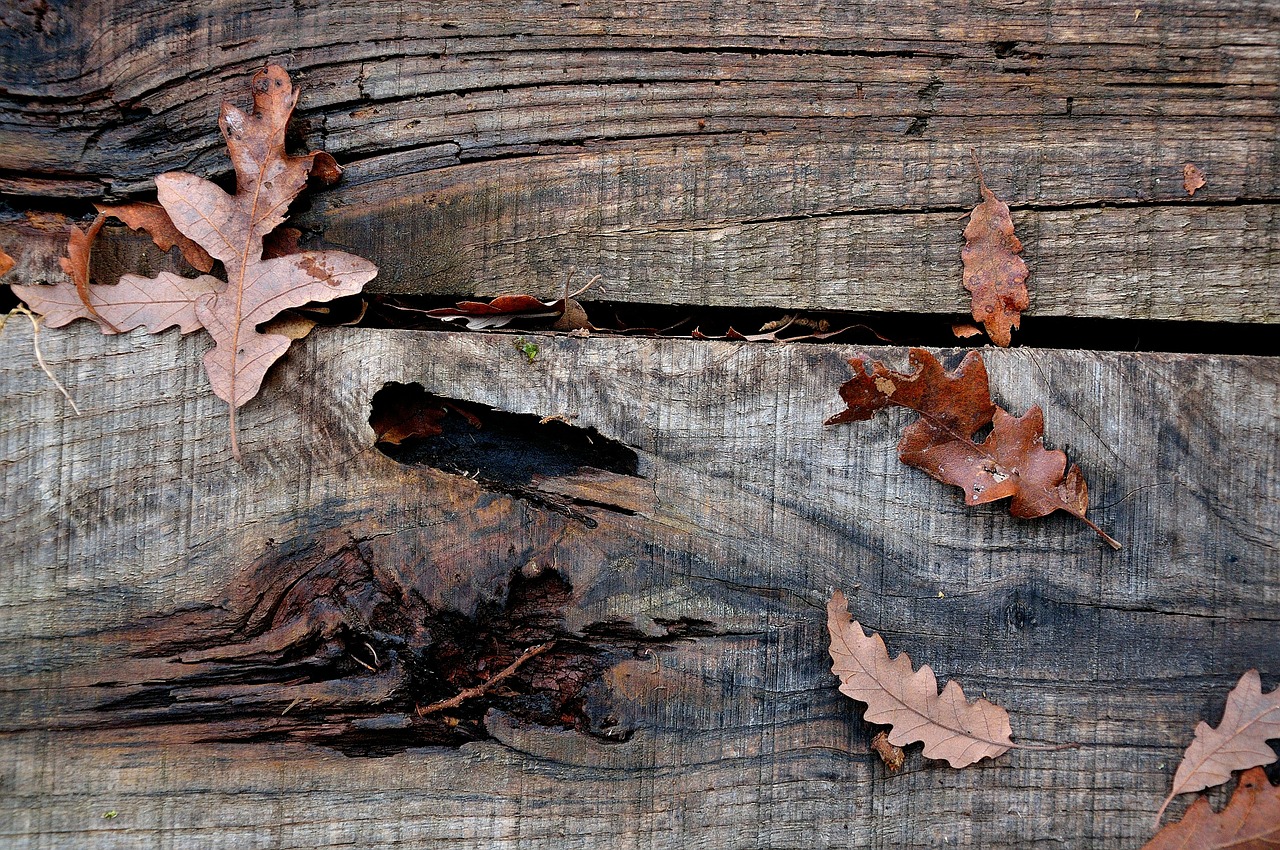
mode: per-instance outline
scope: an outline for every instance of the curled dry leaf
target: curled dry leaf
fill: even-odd
[[[947,761],[952,767],[961,768],[985,758],[994,758],[1013,748],[1008,712],[984,699],[968,702],[959,683],[950,680],[939,695],[936,678],[928,664],[915,671],[908,656],[901,654],[891,659],[879,634],[866,635],[848,611],[845,594],[836,590],[828,604],[828,626],[831,637],[832,670],[840,680],[840,692],[868,706],[864,716],[867,722],[892,726],[886,740],[897,746],[923,741],[925,757]]]
[[[961,252],[964,269],[963,284],[972,296],[972,315],[975,321],[982,323],[993,342],[1006,348],[1011,343],[1011,330],[1020,328],[1020,315],[1029,305],[1029,296],[1026,284],[1028,268],[1020,256],[1022,244],[1015,234],[1009,208],[987,186],[979,169],[979,185],[983,200],[970,214],[970,220],[964,231],[965,245]]]
[[[889,773],[895,773],[905,765],[905,753],[901,748],[891,743],[886,732],[882,731],[874,735],[870,743],[871,748],[880,758]]]
[[[1206,796],[1198,797],[1180,821],[1168,824],[1142,850],[1274,850],[1280,846],[1280,787],[1271,786],[1262,767],[1255,767],[1243,773],[1228,806],[1215,814]]]
[[[146,232],[160,249],[166,251],[177,245],[186,262],[199,271],[207,273],[213,268],[214,260],[201,246],[184,235],[174,224],[163,206],[153,203],[138,202],[118,205],[95,204],[101,214],[119,219],[132,229]],[[87,267],[85,273],[87,279]]]
[[[952,333],[955,337],[963,339],[973,337],[978,335],[982,332],[977,326],[967,323],[956,323],[951,326]]]
[[[184,332],[204,326],[217,344],[203,359],[214,392],[231,406],[231,438],[233,453],[239,456],[235,423],[236,410],[256,395],[268,368],[285,353],[291,341],[286,335],[258,332],[257,328],[284,310],[359,292],[378,270],[368,260],[338,251],[310,251],[264,259],[264,238],[284,220],[289,205],[306,183],[316,155],[292,156],[285,153],[284,135],[298,95],[283,68],[271,65],[256,73],[252,80],[253,108],[250,114],[224,102],[219,122],[236,172],[237,191],[231,196],[214,183],[184,172],[165,173],[156,178],[159,201],[176,229],[225,266],[228,280],[224,282],[206,274],[191,280],[167,272],[152,280],[131,274],[113,286],[89,286],[86,279],[73,295],[63,286],[14,286],[14,291],[56,327],[78,318],[101,318],[111,331],[145,327],[152,333],[177,324]],[[73,237],[71,265],[78,268]]]
[[[856,374],[839,389],[848,408],[825,421],[828,425],[870,419],[878,410],[897,405],[921,413],[921,419],[905,428],[898,448],[901,461],[922,470],[938,480],[964,489],[966,504],[973,506],[1011,497],[1010,512],[1018,518],[1038,518],[1062,509],[1079,518],[1115,549],[1121,545],[1085,516],[1088,505],[1087,485],[1077,465],[1068,465],[1065,453],[1043,448],[1043,413],[1037,405],[1021,417],[1014,417],[991,401],[986,367],[980,352],[970,350],[956,370],[947,374],[934,356],[924,349],[910,349],[911,373],[897,373],[862,353],[849,361]],[[989,425],[993,429],[982,442],[975,442],[976,433]]]
[[[448,322],[463,321],[469,330],[478,330],[503,327],[516,320],[555,318],[550,328],[561,331],[589,330],[593,329],[583,308],[576,298],[600,280],[599,276],[594,277],[584,286],[575,292],[569,293],[569,281],[573,272],[566,277],[564,298],[553,301],[543,301],[528,295],[516,295],[500,296],[488,302],[463,301],[457,303],[455,307],[426,310],[426,315]]]
[[[1191,163],[1185,163],[1183,170],[1183,185],[1189,196],[1194,195],[1196,191],[1206,185],[1205,175],[1197,166]]]
[[[1226,782],[1233,771],[1269,764],[1277,759],[1277,754],[1266,742],[1270,739],[1280,738],[1280,686],[1265,695],[1262,691],[1258,670],[1248,670],[1228,695],[1221,723],[1215,728],[1202,721],[1196,727],[1194,740],[1186,751],[1175,775],[1172,789],[1157,813],[1157,823],[1173,798],[1180,794],[1194,792]]]
[[[15,262],[12,257],[2,250],[0,250],[0,277],[6,274],[14,268]]]

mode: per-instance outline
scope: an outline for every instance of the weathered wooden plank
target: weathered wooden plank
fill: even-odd
[[[955,270],[956,216],[976,201],[970,151],[975,150],[997,192],[1014,205],[1033,266],[1031,315],[1273,322],[1277,313],[1276,185],[1280,185],[1280,19],[1272,2],[1161,2],[1131,11],[1093,3],[1057,4],[1051,17],[1022,6],[995,10],[932,2],[803,8],[661,0],[622,15],[589,6],[522,9],[517,27],[507,6],[482,2],[385,10],[269,9],[234,2],[194,11],[136,0],[22,17],[1,33],[0,190],[66,199],[149,191],[154,174],[177,167],[225,177],[229,169],[213,119],[222,98],[239,96],[250,69],[271,57],[286,63],[303,89],[299,128],[349,166],[345,184],[321,197],[303,222],[316,236],[375,259],[383,269],[375,290],[465,295],[551,288],[569,264],[602,273],[617,299],[639,302],[963,312],[964,299]],[[1181,187],[1181,168],[1190,160],[1206,171],[1209,184],[1190,200]]]
[[[572,220],[529,232],[528,221],[551,222],[557,217],[556,194],[540,190],[493,205],[493,173],[476,182],[391,179],[353,191],[325,214],[323,234],[311,244],[343,247],[377,261],[380,275],[366,288],[371,292],[429,293],[462,297],[525,292],[555,298],[570,266],[603,276],[602,298],[613,301],[697,306],[968,314],[970,297],[961,285],[960,250],[963,225],[956,213],[818,215],[712,223],[690,210],[687,218],[609,226]],[[1025,316],[1114,318],[1269,323],[1280,321],[1280,205],[1263,205],[1015,210],[1015,219],[1032,271],[1032,304]],[[65,230],[36,230],[22,220],[0,223],[0,241],[17,259],[21,278],[51,283],[64,276],[57,262],[67,252]],[[141,236],[120,229],[101,238],[95,257],[97,280],[183,268]],[[594,210],[597,215],[640,216],[637,207],[617,196]]]
[[[1097,519],[1126,544],[1114,554],[1068,517],[1023,523],[994,508],[967,510],[951,490],[896,462],[893,447],[904,416],[827,429],[848,348],[537,336],[540,355],[529,364],[507,336],[343,330],[319,331],[292,352],[243,415],[244,467],[230,461],[220,404],[206,391],[196,337],[102,337],[89,328],[42,335],[46,356],[86,413],[76,418],[30,361],[30,327],[12,323],[0,337],[7,570],[0,573],[0,684],[8,711],[0,727],[4,841],[17,846],[319,846],[351,840],[365,846],[727,846],[1015,847],[1049,839],[1068,847],[1138,847],[1197,719],[1214,715],[1238,674],[1256,666],[1270,689],[1278,678],[1280,376],[1270,358],[1016,350],[987,353],[995,395],[1014,412],[1043,403],[1049,443],[1066,447],[1090,479]],[[867,750],[870,733],[829,678],[822,606],[831,587],[849,590],[860,618],[919,661],[1010,708],[1017,739],[1083,742],[1080,751],[1015,753],[960,773],[909,752],[909,770],[889,778]],[[635,450],[640,476],[580,472],[538,477],[518,497],[444,471],[397,463],[370,446],[369,400],[388,381],[418,382],[428,390],[518,413],[561,414]],[[483,720],[466,714],[455,732],[408,717],[424,680],[402,677],[420,614],[436,630],[440,611],[559,638],[562,645]],[[556,684],[577,675],[584,690],[568,728],[530,721]],[[552,568],[564,591],[540,597],[523,567],[531,560]],[[286,630],[323,621],[342,624],[302,644]],[[458,749],[424,745],[446,734],[475,739]],[[316,641],[342,657],[305,662]],[[393,628],[389,611],[419,612]]]

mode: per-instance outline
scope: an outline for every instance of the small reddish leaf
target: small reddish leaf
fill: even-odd
[[[905,765],[905,753],[901,748],[891,743],[886,732],[880,731],[873,737],[870,744],[872,749],[880,758],[889,773],[895,773]]]
[[[562,312],[555,301],[545,302],[528,295],[498,296],[489,302],[459,301],[455,308],[442,308],[425,311],[427,315],[446,321],[464,321],[470,330],[476,330],[503,327],[517,319],[559,317]]]
[[[830,652],[842,693],[868,706],[863,716],[867,722],[892,726],[886,739],[897,746],[923,741],[925,757],[947,761],[952,767],[961,768],[985,758],[995,758],[1013,748],[1008,712],[984,699],[968,702],[960,685],[952,679],[939,695],[936,677],[928,664],[914,671],[910,658],[903,653],[891,659],[881,637],[873,632],[869,637],[848,612],[846,596],[836,590],[828,603],[828,626],[831,637]]]
[[[1,249],[0,252],[0,276],[3,276],[13,269],[15,265],[14,259]]]
[[[963,285],[972,295],[972,314],[975,321],[982,323],[993,342],[1006,348],[1011,343],[1011,330],[1020,328],[1020,315],[1029,305],[1029,296],[1026,284],[1028,268],[1020,256],[1022,244],[1015,234],[1009,207],[997,198],[986,185],[979,170],[979,183],[983,201],[974,208],[964,232],[966,243],[962,251],[964,270]]]
[[[1205,175],[1197,166],[1191,163],[1185,163],[1183,170],[1183,185],[1189,196],[1194,195],[1196,191],[1206,185]]]
[[[207,273],[213,268],[213,259],[200,245],[188,238],[179,231],[163,207],[158,204],[139,202],[129,204],[117,205],[95,204],[100,213],[119,219],[132,229],[146,231],[160,249],[166,251],[177,245],[187,263],[197,270]]]
[[[1087,486],[1077,466],[1068,466],[1065,453],[1043,448],[1043,416],[1039,407],[1033,407],[1019,419],[992,403],[985,364],[979,352],[970,350],[956,370],[948,374],[934,356],[922,348],[910,350],[911,373],[897,373],[864,354],[850,360],[856,375],[839,389],[848,408],[829,418],[826,425],[867,420],[883,407],[900,406],[921,413],[921,419],[907,426],[899,443],[899,459],[945,483],[961,487],[970,506],[1011,498],[1010,513],[1020,518],[1038,518],[1060,510],[1073,514],[1095,530],[1109,545],[1119,549],[1119,544],[1085,516],[1088,504]],[[992,431],[982,442],[975,442],[975,433],[990,424]]]
[[[1274,850],[1280,846],[1280,788],[1270,784],[1262,767],[1254,767],[1241,775],[1238,785],[1228,805],[1220,812],[1214,813],[1207,797],[1201,796],[1189,808],[1180,821],[1168,824],[1142,850]]]
[[[951,327],[954,336],[961,339],[974,337],[978,335],[982,332],[977,326],[967,323],[954,323]]]
[[[1175,775],[1171,792],[1162,805],[1157,816],[1157,821],[1173,798],[1180,794],[1194,792],[1226,782],[1233,771],[1269,764],[1277,759],[1277,753],[1266,743],[1269,739],[1280,738],[1280,686],[1265,695],[1262,691],[1258,670],[1248,670],[1228,695],[1221,723],[1215,728],[1202,721],[1196,726],[1194,740],[1187,749]]]
[[[314,157],[310,172],[309,177],[325,187],[332,186],[338,182],[343,171],[331,154],[323,151],[313,153]]]

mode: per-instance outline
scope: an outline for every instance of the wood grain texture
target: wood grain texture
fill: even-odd
[[[893,449],[905,416],[823,429],[848,371],[846,347],[536,336],[541,353],[530,364],[505,335],[319,330],[292,350],[242,417],[245,467],[230,462],[222,405],[207,391],[196,337],[103,337],[87,326],[43,337],[46,358],[86,413],[76,418],[30,360],[30,327],[12,323],[0,337],[5,569],[0,574],[0,687],[7,710],[0,726],[0,838],[12,847],[566,847],[901,847],[1140,846],[1197,719],[1215,721],[1227,689],[1250,666],[1273,688],[1278,667],[1280,376],[1269,358],[1017,350],[988,352],[994,396],[1015,413],[1043,403],[1049,444],[1066,449],[1089,478],[1096,518],[1126,545],[1114,554],[1069,516],[1019,522],[998,506],[968,510],[950,489],[898,463]],[[140,637],[220,618],[247,624],[244,600],[316,562],[329,549],[358,552],[370,570],[464,615],[509,599],[528,560],[551,564],[571,587],[553,628],[587,648],[630,634],[634,653],[613,658],[585,691],[586,728],[531,724],[501,699],[484,720],[485,736],[457,748],[400,746],[380,759],[305,742],[306,723],[397,742],[408,706],[378,692],[380,675],[352,664],[325,685],[330,702],[282,718],[268,658],[211,688],[182,691],[182,672],[216,660],[148,653]],[[925,760],[910,747],[904,772],[886,777],[855,704],[838,695],[826,655],[824,602],[834,587],[849,592],[855,615],[913,658],[1010,710],[1015,741],[1081,741],[1079,751],[1016,752],[961,772]],[[370,446],[369,400],[387,381],[418,382],[427,390],[520,413],[568,415],[637,452],[640,477],[582,472],[541,478],[520,498],[443,471],[397,463]],[[546,507],[551,497],[574,498],[596,527]],[[246,651],[236,634],[212,654]],[[673,623],[698,625],[673,638]]]
[[[459,295],[551,290],[569,265],[604,275],[612,299],[641,302],[964,313],[958,278],[959,215],[978,201],[969,150],[975,150],[994,191],[1011,204],[1032,270],[1030,315],[1275,322],[1280,262],[1275,222],[1280,176],[1280,13],[1269,0],[1160,0],[1139,10],[1095,2],[961,7],[938,1],[817,6],[653,0],[622,9],[590,3],[510,6],[491,2],[270,6],[232,1],[196,11],[150,0],[110,0],[85,9],[55,0],[8,11],[0,48],[0,191],[60,199],[147,193],[156,173],[180,168],[215,177],[229,172],[213,118],[223,97],[239,97],[249,73],[268,59],[284,62],[302,88],[299,133],[349,166],[345,182],[319,199],[303,221],[317,239],[371,258],[384,270],[374,289]],[[1186,161],[1203,169],[1209,183],[1190,199],[1180,185]]]

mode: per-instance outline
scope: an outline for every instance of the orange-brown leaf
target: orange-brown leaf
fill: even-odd
[[[905,765],[905,753],[901,748],[891,743],[886,732],[880,731],[871,739],[871,748],[880,758],[889,773],[895,773]]]
[[[1242,774],[1228,806],[1215,814],[1206,796],[1198,798],[1179,821],[1168,825],[1144,846],[1143,850],[1272,850],[1280,846],[1280,787],[1271,786],[1262,767],[1255,767]]]
[[[134,230],[145,231],[160,249],[166,251],[177,245],[184,258],[193,268],[206,273],[213,268],[213,258],[198,244],[181,233],[176,227],[163,207],[158,204],[143,202],[118,205],[96,204],[98,212],[118,219]]]
[[[992,403],[985,364],[979,352],[970,351],[955,371],[947,373],[934,356],[922,348],[910,350],[911,373],[897,373],[862,353],[849,361],[856,375],[839,389],[848,408],[828,419],[826,425],[865,420],[887,406],[900,406],[920,413],[922,418],[906,427],[899,443],[899,459],[941,481],[963,488],[968,505],[978,505],[1011,497],[1010,512],[1020,518],[1038,518],[1060,510],[1076,515],[1116,549],[1119,545],[1086,517],[1088,502],[1087,485],[1077,466],[1068,466],[1065,453],[1043,448],[1043,415],[1039,407],[1033,407],[1019,419]],[[982,442],[974,442],[977,432],[990,424],[992,431]]]
[[[1280,686],[1265,695],[1262,691],[1258,670],[1248,670],[1228,695],[1222,720],[1216,728],[1202,721],[1196,726],[1194,739],[1186,751],[1175,775],[1172,789],[1160,810],[1160,815],[1176,795],[1197,791],[1226,782],[1233,771],[1268,764],[1276,760],[1277,754],[1266,742],[1270,739],[1280,738]]]
[[[14,268],[15,262],[12,257],[2,250],[0,250],[0,277],[6,274]]]
[[[1196,191],[1206,185],[1206,181],[1204,173],[1195,165],[1191,163],[1185,163],[1183,170],[1183,186],[1188,195],[1194,195]]]
[[[984,699],[968,702],[959,684],[950,680],[939,695],[936,676],[927,664],[916,671],[905,653],[891,659],[879,634],[865,635],[862,625],[851,618],[844,593],[836,590],[828,604],[828,626],[831,637],[832,670],[840,680],[840,692],[868,706],[863,717],[870,723],[889,725],[888,741],[897,746],[923,741],[925,757],[942,760],[958,768],[1001,755],[1013,747],[1008,712]]]
[[[979,175],[979,183],[983,201],[974,208],[964,232],[966,243],[962,251],[964,287],[972,294],[972,315],[975,321],[982,323],[993,342],[1000,346],[1008,346],[1011,341],[1011,331],[1020,327],[1020,315],[1029,305],[1029,296],[1026,284],[1028,268],[1020,256],[1022,244],[1015,234],[1009,207],[994,195]]]

